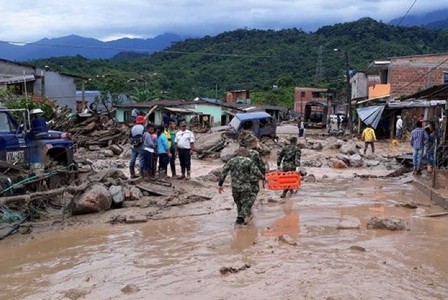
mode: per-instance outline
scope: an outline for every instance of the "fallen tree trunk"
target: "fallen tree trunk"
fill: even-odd
[[[42,192],[38,192],[22,195],[3,197],[0,198],[0,206],[5,205],[16,202],[29,202],[62,194],[66,192],[75,193],[73,192],[78,192],[86,190],[90,183],[86,183],[79,186],[73,186],[63,187],[56,189]]]

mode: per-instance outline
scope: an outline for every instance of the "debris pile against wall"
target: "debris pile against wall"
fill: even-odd
[[[86,118],[77,117],[75,118],[67,118],[66,115],[62,114],[53,119],[52,129],[70,133],[73,141],[77,144],[78,147],[85,147],[92,151],[97,151],[104,147],[110,147],[111,153],[118,155],[122,150],[120,146],[128,143],[129,127],[126,125],[115,122],[113,118],[106,113],[100,113]]]

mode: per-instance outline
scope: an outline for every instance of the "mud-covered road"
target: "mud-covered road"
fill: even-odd
[[[25,241],[5,240],[0,243],[0,299],[445,299],[448,295],[448,255],[448,218],[429,218],[422,215],[441,210],[429,205],[429,201],[413,186],[408,177],[385,179],[340,178],[331,176],[325,180],[304,185],[297,194],[281,203],[276,192],[262,191],[258,198],[252,223],[244,228],[234,228],[236,214],[228,186],[223,197],[210,187],[211,200],[175,207],[164,213],[162,218],[141,224],[112,225],[99,222],[58,231],[47,231]],[[410,223],[410,231],[366,230],[366,223],[371,216],[401,216]],[[341,221],[360,219],[360,229],[337,230]],[[397,203],[417,202],[419,209],[396,207]],[[286,234],[296,245],[285,243],[277,238]],[[223,267],[233,267],[236,273],[220,274]]]

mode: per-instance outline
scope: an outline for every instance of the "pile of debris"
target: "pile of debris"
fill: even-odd
[[[240,134],[238,140],[230,139],[225,133],[219,132],[213,132],[197,136],[195,147],[198,159],[212,158],[215,159],[219,158],[226,163],[231,158],[235,156],[240,145],[245,145],[249,148],[256,148],[262,156],[270,154],[273,149],[278,148],[278,145],[271,139],[264,139],[260,141],[255,137],[251,139],[243,134]]]
[[[75,118],[67,118],[65,114],[60,114],[53,119],[52,129],[70,133],[74,142],[76,143],[78,147],[84,147],[89,148],[89,150],[95,151],[102,147],[107,147],[113,145],[123,145],[128,142],[129,130],[128,126],[119,124],[113,119],[109,113],[99,113],[97,114],[84,117],[79,115]],[[113,152],[119,155],[118,150]]]

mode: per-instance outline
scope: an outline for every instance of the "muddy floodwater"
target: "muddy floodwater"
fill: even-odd
[[[430,206],[428,200],[406,179],[337,179],[306,185],[295,195],[279,204],[279,192],[262,191],[254,210],[254,220],[245,228],[234,228],[236,214],[228,186],[223,196],[217,195],[210,201],[193,203],[186,206],[173,208],[160,219],[141,224],[117,225],[104,224],[49,231],[22,242],[7,240],[0,242],[0,299],[448,299],[448,217],[430,218],[424,214],[442,211],[438,207]],[[404,218],[410,225],[410,231],[366,230],[366,224],[371,216],[395,216]],[[360,229],[338,230],[338,224],[347,219],[361,221]],[[410,209],[396,206],[397,203],[417,203],[420,208]],[[284,234],[296,245],[278,240]],[[234,273],[221,274],[221,268],[233,268]]]

